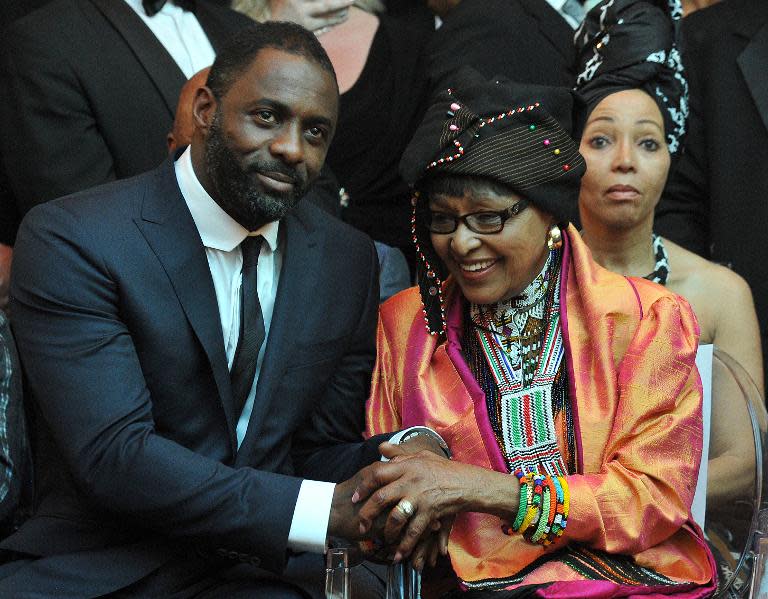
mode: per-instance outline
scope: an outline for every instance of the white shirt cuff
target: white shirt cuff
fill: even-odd
[[[334,483],[309,480],[304,479],[302,483],[299,492],[288,537],[288,547],[293,551],[302,552],[324,553],[326,549],[326,542],[333,495],[335,487]]]

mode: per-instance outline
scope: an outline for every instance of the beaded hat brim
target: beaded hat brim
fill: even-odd
[[[445,173],[489,178],[502,183],[563,223],[570,221],[575,215],[581,178],[586,168],[576,143],[570,135],[575,98],[569,89],[517,83],[498,77],[488,80],[475,70],[465,67],[456,73],[454,86],[437,94],[404,154],[400,164],[400,172],[406,182],[417,187],[420,180]]]

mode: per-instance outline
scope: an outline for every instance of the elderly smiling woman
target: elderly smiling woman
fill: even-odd
[[[568,132],[573,104],[570,91],[484,80],[473,71],[461,71],[453,89],[438,95],[403,159],[401,169],[415,187],[413,233],[424,271],[418,287],[402,292],[382,307],[378,332],[378,357],[367,417],[369,434],[426,424],[445,439],[454,457],[451,461],[433,454],[397,455],[359,488],[364,522],[393,506],[388,526],[404,533],[397,550],[420,567],[432,558],[423,535],[455,519],[445,551],[459,585],[475,596],[608,597],[643,595],[708,596],[714,588],[711,556],[689,514],[701,451],[701,390],[694,362],[699,329],[688,303],[656,284],[615,274],[595,264],[576,230],[567,224],[577,202],[584,162]]]

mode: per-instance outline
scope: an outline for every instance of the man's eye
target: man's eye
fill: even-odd
[[[325,135],[325,130],[321,127],[312,127],[307,130],[307,131],[310,137],[319,139],[324,137]]]
[[[260,110],[255,113],[255,116],[261,121],[270,123],[275,121],[276,118],[273,112],[268,110]]]

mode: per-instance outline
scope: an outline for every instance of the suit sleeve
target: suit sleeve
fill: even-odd
[[[710,231],[710,192],[707,174],[709,170],[707,153],[705,109],[703,105],[704,91],[701,74],[707,75],[706,62],[703,69],[696,60],[700,59],[701,45],[692,35],[685,37],[688,43],[685,55],[690,93],[690,113],[688,121],[688,134],[684,144],[684,150],[677,163],[671,171],[668,182],[656,211],[654,228],[657,233],[704,257],[709,257]]]
[[[605,468],[600,472],[568,476],[571,498],[571,510],[564,538],[613,553],[633,554],[658,544],[672,535],[687,521],[697,479],[702,445],[701,386],[695,360],[698,337],[698,326],[690,306],[681,298],[664,297],[654,302],[641,320],[627,351],[619,366],[617,380],[620,397],[611,432],[605,450]]]
[[[0,141],[0,153],[19,212],[23,216],[34,205],[114,179],[115,175],[111,152],[101,134],[85,93],[71,62],[59,53],[57,44],[41,39],[39,32],[12,26],[4,35],[3,49],[0,59],[0,116],[5,124]]]
[[[322,399],[317,406],[303,431],[297,435],[294,453],[298,473],[303,477],[338,482],[345,480],[353,475],[361,468],[380,459],[378,445],[389,438],[392,434],[382,434],[361,442],[364,428],[365,402],[368,396],[375,355],[375,340],[379,293],[377,256],[372,242],[366,245],[364,277],[356,284],[366,290],[357,325],[344,355],[336,367]]]
[[[289,529],[301,479],[245,468],[234,469],[192,451],[162,435],[154,426],[152,401],[128,326],[120,319],[119,282],[105,265],[101,244],[68,206],[54,201],[32,210],[21,226],[16,246],[12,288],[13,326],[32,399],[74,481],[97,510],[106,510],[144,529],[160,533],[167,538],[198,542],[203,549],[223,549],[258,559],[263,567],[278,571],[284,566]]]

